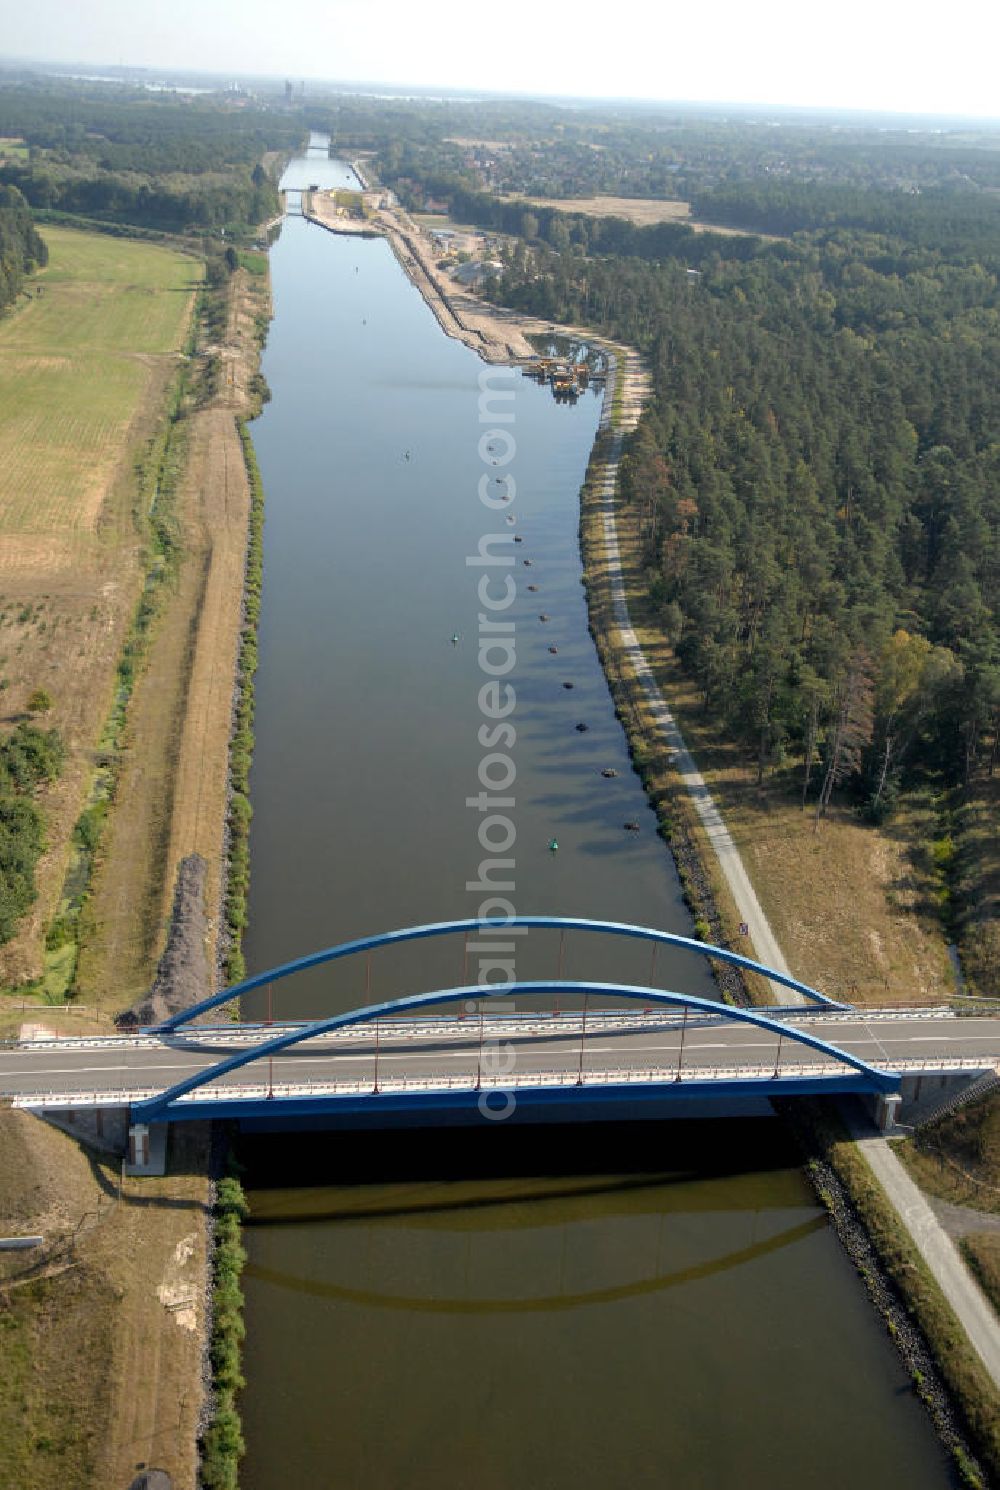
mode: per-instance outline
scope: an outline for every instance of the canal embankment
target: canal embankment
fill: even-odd
[[[697,1463],[705,1483],[795,1484],[806,1462],[835,1484],[837,1455],[854,1453],[845,1425],[864,1424],[866,1467],[874,1444],[915,1483],[943,1484],[932,1434],[792,1159],[781,1188],[767,1171],[749,1176],[742,1206],[726,1180],[703,1180],[704,1207],[680,1205],[673,1181],[648,1209],[617,1201],[602,1215],[590,1194],[572,1212],[549,1214],[536,1242],[529,1208],[491,1234],[480,1218],[507,1214],[503,1195],[475,1195],[476,1226],[450,1219],[462,1205],[450,1188],[423,1267],[415,1257],[422,1232],[406,1219],[415,1184],[386,1197],[387,1217],[319,1215],[300,1227],[291,1197],[285,1226],[248,1230],[245,1484],[252,1489],[308,1479],[335,1460],[343,1484],[371,1478],[443,1483],[455,1462],[413,1455],[414,1437],[446,1456],[454,1435],[432,1431],[463,1390],[473,1438],[458,1444],[463,1474],[476,1474],[475,1454],[503,1455],[509,1484],[551,1473],[546,1483],[606,1484],[648,1444],[646,1484]],[[461,721],[476,678],[463,638],[462,583],[469,538],[479,538],[476,380],[459,348],[445,346],[379,244],[355,249],[292,221],[274,257],[284,296],[272,346],[275,398],[254,435],[271,499],[254,790],[257,894],[247,955],[255,967],[355,931],[376,914],[380,926],[437,918],[459,905],[472,833],[462,803],[477,766]],[[522,453],[516,525],[541,596],[518,613],[526,674],[520,908],[546,901],[575,906],[589,893],[639,919],[666,914],[666,856],[650,832],[623,836],[621,820],[643,802],[626,762],[609,787],[599,767],[622,745],[587,633],[573,544],[582,464],[553,461],[550,449],[594,410],[557,408],[545,391],[525,384],[516,428]],[[630,1388],[604,1416],[604,1475],[591,1454],[573,1461],[595,1415],[584,1382],[562,1395],[552,1356],[567,1347],[567,1382],[580,1361],[629,1363],[632,1380],[652,1369],[683,1405],[653,1425],[620,1368],[606,1389]],[[706,1378],[752,1398],[740,1435],[707,1446],[697,1424]],[[516,1444],[486,1444],[499,1382],[519,1426]],[[402,739],[411,780],[404,811],[381,812],[386,783],[400,771]],[[661,1277],[632,1313],[629,1264]],[[601,1285],[615,1302],[589,1313],[578,1292]],[[410,1364],[415,1339],[435,1368],[415,1382]],[[625,413],[627,385],[619,382],[605,405],[610,419]],[[609,1143],[604,1168],[616,1172],[629,1145]],[[557,812],[561,853],[549,855],[547,824]],[[393,1401],[391,1434],[370,1414]],[[526,1230],[521,1263],[510,1265],[518,1225]],[[664,1164],[661,1137],[639,1168]],[[540,1392],[534,1361],[557,1379]],[[275,1421],[274,1389],[281,1382],[286,1411]],[[348,1150],[332,1154],[341,1184]],[[469,1358],[484,1366],[471,1381]]]
[[[632,627],[616,527],[615,502],[619,463],[626,439],[637,424],[649,395],[649,376],[634,350],[605,348],[618,358],[617,373],[608,386],[602,424],[582,495],[581,528],[592,630],[618,711],[630,739],[633,761],[647,788],[661,836],[670,843],[699,932],[706,939],[736,945],[779,969],[785,966],[782,951],[757,894],[753,878],[673,718],[644,652],[643,639]],[[474,326],[467,314],[456,314],[454,302],[419,228],[408,219],[387,233],[399,262],[434,313],[440,327],[488,360],[487,342],[496,361],[517,361],[506,335],[512,318],[477,299]],[[522,316],[516,318],[520,335],[552,332],[550,325]],[[750,980],[749,995],[761,1002],[773,1000],[772,986],[759,980]],[[737,1000],[746,996],[746,989],[738,985],[723,991]],[[559,328],[565,334],[588,335],[586,328]],[[481,336],[480,320],[491,322],[491,334]]]
[[[969,1485],[985,1483],[981,1468],[973,1460],[951,1404],[955,1405],[988,1475],[1000,1479],[1000,1333],[990,1304],[887,1143],[852,1112],[847,1131],[817,1113],[793,1125],[809,1158],[809,1172],[841,1238],[896,1343],[941,1436]],[[610,402],[581,497],[581,533],[594,637],[640,774],[657,814],[661,833],[671,844],[700,933],[707,939],[741,947],[779,971],[789,970],[738,850],[673,717],[631,623],[616,526],[618,470],[625,435],[635,427],[641,412],[641,363],[623,360],[622,404],[631,412],[616,417],[613,381],[606,392]],[[741,980],[757,1002],[784,1001],[780,987],[758,978]],[[723,993],[741,997],[722,982]]]
[[[375,208],[363,219],[345,215],[329,192],[303,192],[302,216],[333,233],[364,237],[382,236],[387,240],[407,276],[417,288],[445,335],[462,342],[487,362],[495,364],[516,364],[533,358],[536,354],[528,336],[553,329],[547,322],[489,305],[456,284],[447,271],[438,267],[432,242],[404,209],[394,204]]]
[[[151,633],[130,706],[127,750],[87,913],[90,930],[80,961],[83,990],[98,989],[114,1014],[149,989],[171,917],[179,866],[193,854],[203,860],[208,965],[219,962],[229,802],[229,741],[234,728],[234,687],[242,629],[252,495],[238,424],[260,410],[259,355],[270,312],[268,278],[239,269],[226,283],[214,312],[215,338],[205,326],[192,365],[193,400],[183,416],[183,458],[175,475],[175,515],[169,536],[175,572]]]
[[[123,759],[95,880],[86,899],[80,977],[90,1018],[108,1019],[149,985],[170,914],[179,865],[197,863],[197,922],[187,929],[202,983],[219,938],[227,798],[227,748],[233,725],[233,687],[244,602],[250,500],[237,416],[259,408],[258,357],[268,300],[267,277],[237,270],[213,300],[199,302],[200,335],[178,360],[186,395],[163,414],[171,439],[136,484],[135,507],[154,512],[160,584],[141,649],[129,638],[123,658],[133,679],[123,744]],[[45,1239],[28,1275],[0,1279],[10,1355],[15,1416],[0,1423],[0,1482],[127,1486],[139,1461],[168,1472],[176,1490],[193,1490],[198,1481],[196,1443],[202,1422],[201,1365],[207,1315],[207,1140],[200,1131],[177,1134],[168,1177],[123,1180],[118,1161],[90,1151],[27,1114],[7,1113],[2,1126],[3,1204]]]

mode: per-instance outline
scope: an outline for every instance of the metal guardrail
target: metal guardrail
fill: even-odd
[[[833,1077],[856,1073],[852,1066],[832,1061],[782,1064],[778,1066],[735,1064],[717,1067],[634,1067],[576,1071],[570,1070],[496,1074],[407,1077],[380,1077],[377,1083],[359,1078],[354,1081],[233,1084],[204,1087],[178,1099],[176,1105],[209,1107],[219,1101],[293,1098],[297,1097],[379,1095],[391,1093],[494,1090],[619,1085],[662,1085],[674,1088],[687,1084],[733,1081],[771,1083],[782,1078]],[[50,1108],[67,1110],[124,1105],[144,1101],[159,1094],[156,1088],[109,1088],[97,1091],[70,1094],[49,1090],[15,1096],[12,1105],[18,1108]],[[898,1074],[983,1072],[1000,1067],[1000,1059],[962,1057],[943,1062],[926,1059],[910,1059],[892,1063],[891,1071]]]
[[[151,1033],[105,1036],[72,1036],[26,1041],[0,1041],[0,1048],[36,1054],[55,1049],[62,1051],[165,1048],[178,1049],[210,1040],[220,1046],[242,1046],[313,1022],[306,1020],[282,1020],[271,1023],[235,1024],[184,1027],[184,1033],[163,1037]],[[753,1011],[800,1025],[889,1023],[931,1019],[955,1021],[958,1017],[952,1009],[816,1010],[805,1007],[780,1006]],[[582,1029],[583,1013],[578,1008],[552,1011],[496,1014],[482,1013],[482,1026],[492,1034],[524,1035],[562,1030],[568,1033]],[[391,1038],[412,1040],[453,1036],[480,1026],[479,1013],[440,1018],[426,1017],[403,1019],[385,1018],[379,1021],[380,1030]],[[633,1015],[614,1010],[588,1009],[586,1016],[587,1029],[592,1033],[600,1031],[675,1028],[684,1021],[683,1011],[647,1009]],[[316,1037],[330,1043],[358,1043],[373,1039],[373,1024],[348,1027]],[[688,1013],[688,1029],[706,1028],[733,1023],[724,1011],[717,1015]]]

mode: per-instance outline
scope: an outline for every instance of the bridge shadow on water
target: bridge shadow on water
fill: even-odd
[[[801,1166],[803,1155],[780,1119],[506,1125],[419,1131],[241,1135],[235,1143],[251,1210],[244,1236],[248,1387],[242,1404],[258,1467],[251,1489],[309,1481],[306,1469],[322,1453],[345,1469],[330,1485],[490,1485],[544,1485],[552,1490],[595,1490],[617,1484],[686,1486],[686,1490],[768,1490],[880,1483],[899,1453],[898,1420],[883,1434],[882,1413],[889,1402],[919,1440],[911,1454],[920,1490],[941,1490],[952,1482],[919,1415],[919,1405],[869,1318]],[[740,1396],[748,1403],[725,1424],[715,1416],[716,1398]],[[260,1383],[264,1362],[282,1384],[281,1413]],[[428,1444],[434,1468],[411,1474]],[[299,1478],[281,1478],[297,1454]],[[862,1413],[872,1391],[879,1399],[867,1418]],[[866,1476],[873,1454],[883,1469]]]
[[[363,1196],[378,1186],[434,1185],[433,1200],[423,1190],[410,1206],[393,1201],[394,1212],[505,1205],[515,1198],[540,1202],[548,1198],[631,1195],[650,1187],[690,1186],[697,1180],[734,1179],[799,1168],[803,1159],[786,1127],[774,1118],[524,1126],[486,1122],[473,1128],[383,1132],[241,1135],[235,1150],[251,1200],[251,1226],[393,1214],[382,1207],[367,1208]],[[320,1210],[309,1203],[309,1191],[337,1186],[339,1201],[335,1209]],[[282,1206],[280,1214],[266,1204],[267,1193],[295,1191],[302,1209]],[[507,1182],[502,1191],[476,1200],[466,1193],[468,1182]],[[450,1198],[436,1187],[451,1184],[461,1187],[462,1194]],[[523,1192],[508,1184],[523,1180]],[[345,1202],[353,1190],[357,1201]]]
[[[248,1281],[287,1293],[381,1311],[417,1314],[482,1316],[540,1314],[625,1302],[712,1278],[804,1241],[827,1224],[796,1168],[800,1157],[782,1125],[766,1118],[735,1123],[710,1121],[496,1129],[316,1137],[304,1142],[289,1165],[286,1142],[269,1136],[243,1139],[239,1151],[250,1199]],[[516,1251],[527,1236],[597,1223],[663,1223],[687,1214],[756,1212],[779,1198],[786,1210],[776,1230],[767,1225],[714,1256],[664,1260],[655,1267],[603,1266],[580,1287],[534,1290],[529,1283],[487,1292],[420,1287],[420,1269],[376,1281],[363,1265],[353,1278],[336,1269],[278,1266],[271,1246],[261,1251],[251,1238],[290,1227],[302,1245],[313,1226],[330,1238],[342,1228],[354,1233],[363,1254],[381,1228],[398,1229],[428,1245],[445,1234],[502,1238]]]

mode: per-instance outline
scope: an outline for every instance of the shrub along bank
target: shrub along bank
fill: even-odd
[[[224,907],[228,938],[223,970],[228,983],[239,981],[244,975],[245,965],[241,947],[242,935],[246,922],[246,902],[249,883],[249,828],[252,811],[249,798],[249,777],[253,748],[254,680],[258,659],[257,636],[263,568],[264,493],[259,469],[247,423],[239,420],[239,430],[250,489],[251,500],[244,600],[244,616],[240,643],[233,733],[230,745],[230,800],[227,824],[228,839],[227,872]]]
[[[43,731],[30,724],[22,723],[0,744],[0,943],[13,934],[18,919],[35,899],[34,867],[44,846],[44,828],[42,816],[32,797],[40,786],[58,775],[63,763],[63,745],[56,730]]]
[[[209,1348],[213,1405],[211,1419],[201,1441],[200,1481],[205,1490],[237,1490],[239,1461],[246,1452],[235,1398],[245,1382],[241,1373],[241,1350],[245,1334],[241,1277],[247,1254],[241,1244],[241,1223],[249,1211],[240,1181],[232,1176],[219,1180],[214,1208],[214,1244],[212,1260],[212,1318]]]

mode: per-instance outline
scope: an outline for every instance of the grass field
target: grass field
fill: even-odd
[[[32,283],[30,298],[0,324],[0,533],[14,537],[48,532],[63,538],[73,530],[94,528],[109,481],[150,378],[150,359],[178,351],[186,325],[196,268],[193,260],[155,246],[61,229],[46,229],[51,263]]]
[[[128,1181],[119,1203],[117,1168],[24,1114],[0,1110],[0,1232],[37,1231],[47,1237],[36,1278],[13,1277],[0,1261],[0,1349],[6,1370],[0,1414],[0,1483],[25,1490],[126,1485],[146,1462],[166,1468],[178,1490],[196,1490],[194,1447],[200,1410],[205,1261],[206,1154],[197,1135],[180,1134],[168,1179]],[[69,453],[62,473],[40,489],[39,511],[6,509],[11,538],[27,548],[32,517],[41,529],[32,562],[13,568],[7,534],[0,525],[0,672],[12,680],[2,699],[8,726],[22,706],[30,680],[41,680],[56,701],[50,716],[72,740],[68,768],[46,803],[52,849],[32,927],[7,948],[7,975],[30,966],[47,911],[59,898],[71,829],[94,771],[94,749],[108,714],[117,664],[146,569],[135,466],[164,420],[164,393],[176,373],[191,301],[192,261],[154,248],[60,231],[49,234],[54,257],[41,294],[0,330],[0,358],[48,355],[57,365],[99,363],[107,381],[81,393],[79,416],[98,450],[101,418],[118,429],[94,500],[77,477],[89,461]],[[238,273],[230,281],[231,310],[219,392],[207,407],[186,405],[179,425],[184,478],[174,508],[183,535],[177,575],[168,582],[129,706],[116,801],[104,835],[89,900],[96,928],[83,947],[80,1005],[45,1008],[42,993],[0,999],[0,1038],[27,1021],[67,1033],[109,1029],[109,1017],[148,983],[176,858],[194,849],[209,857],[212,894],[218,902],[235,655],[246,548],[246,478],[234,417],[249,410],[257,361],[256,326],[267,307],[267,276]],[[116,404],[111,385],[124,367],[138,376]],[[92,344],[74,346],[89,315]],[[0,405],[0,442],[10,428]],[[13,497],[0,474],[0,497]],[[47,355],[36,343],[46,329]]]
[[[0,327],[0,347],[43,347],[49,353],[104,350],[112,354],[172,352],[180,346],[189,296],[201,274],[197,260],[162,247],[132,240],[47,226],[42,232],[50,252],[49,265],[32,282],[32,303]]]
[[[15,308],[0,320],[0,713],[0,730],[17,722],[33,689],[43,686],[55,702],[48,720],[63,733],[69,748],[65,774],[46,796],[49,847],[38,868],[39,899],[16,939],[0,951],[0,987],[18,984],[40,972],[42,926],[58,898],[71,833],[92,769],[92,757],[111,699],[120,648],[142,584],[144,536],[136,514],[136,463],[163,416],[165,391],[177,371],[201,267],[196,260],[163,247],[63,228],[45,228],[50,260]]]
[[[268,258],[265,253],[250,251],[240,251],[239,256],[240,266],[255,276],[265,276],[268,272]]]

